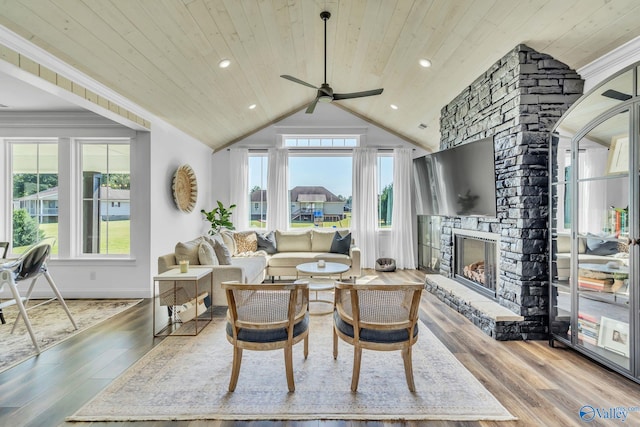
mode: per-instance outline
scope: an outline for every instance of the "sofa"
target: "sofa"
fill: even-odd
[[[579,263],[606,264],[610,262],[614,262],[620,265],[628,265],[628,246],[621,241],[608,240],[600,236],[589,236],[589,238],[578,238],[578,257]],[[571,239],[569,234],[558,234],[556,241],[556,260],[555,264],[557,271],[557,280],[568,280],[570,276],[571,258]]]
[[[361,276],[360,252],[348,230],[331,230],[306,229],[298,231],[287,231],[277,230],[265,233],[252,231],[237,232],[225,230],[214,236],[200,236],[190,241],[177,243],[174,252],[163,255],[158,258],[158,274],[179,266],[179,261],[186,260],[190,266],[204,266],[212,268],[213,292],[211,304],[217,306],[227,306],[225,294],[220,283],[227,281],[237,281],[243,283],[261,283],[268,278],[297,278],[296,266],[303,263],[321,260],[346,264],[350,269],[342,277],[357,277]],[[189,298],[196,297],[190,292],[183,293]],[[211,248],[216,255],[212,257]],[[160,289],[161,294],[167,289]]]

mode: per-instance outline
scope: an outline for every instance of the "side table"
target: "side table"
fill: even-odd
[[[204,327],[210,323],[213,318],[211,309],[208,316],[202,316],[208,310],[200,308],[199,300],[203,297],[199,289],[199,281],[209,275],[209,296],[213,295],[213,286],[212,269],[204,267],[192,267],[185,273],[181,273],[179,268],[172,269],[153,277],[154,284],[153,289],[154,298],[153,305],[153,331],[154,337],[171,335],[176,336],[180,336],[189,335],[193,336],[197,335]],[[179,305],[172,305],[171,314],[166,325],[158,331],[156,329],[156,306],[159,302],[161,295],[159,295],[158,286],[159,282],[173,282],[172,292],[165,292],[164,298],[175,303],[178,299],[178,289],[177,282],[181,282],[180,287],[194,286],[195,291],[195,295],[192,300],[195,305],[195,315],[192,320],[183,323],[178,318],[178,314],[176,308]],[[179,329],[185,329],[188,331],[181,333],[175,333]]]

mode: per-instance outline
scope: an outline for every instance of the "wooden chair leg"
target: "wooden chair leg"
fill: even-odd
[[[402,350],[402,357],[404,362],[405,374],[408,387],[411,392],[415,392],[415,386],[412,367],[412,347],[410,346]]]
[[[354,348],[354,359],[352,379],[351,388],[352,392],[356,392],[358,387],[360,370],[362,350],[361,346],[356,345]]]
[[[2,309],[0,309],[0,323],[2,324],[6,324],[6,321],[4,317]]]
[[[229,386],[229,392],[233,392],[235,390],[237,383],[241,364],[242,356],[242,348],[234,347],[232,370]]]
[[[290,392],[294,392],[295,388],[293,372],[292,353],[292,346],[288,346],[284,348],[285,365],[288,388]]]
[[[338,336],[334,325],[333,334],[333,354],[334,360],[337,359],[338,353]]]
[[[307,359],[309,350],[309,339],[308,335],[307,335],[304,340],[304,358]]]

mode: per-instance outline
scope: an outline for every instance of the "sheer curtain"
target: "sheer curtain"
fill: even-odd
[[[412,206],[412,174],[413,168],[412,149],[400,148],[402,149],[394,149],[393,188],[392,229],[391,244],[392,256],[396,261],[397,268],[402,269],[416,269],[416,260],[414,248],[415,239],[413,227],[413,222],[411,206]]]
[[[269,148],[268,153],[267,195],[267,230],[286,230],[288,227],[288,207],[289,203],[288,196],[288,150],[284,148]]]
[[[374,268],[378,250],[376,230],[377,224],[377,149],[365,148],[355,148],[353,154],[353,201],[352,232],[356,245],[361,249],[361,268]]]
[[[236,208],[233,212],[233,222],[236,229],[241,231],[249,228],[249,220],[248,163],[248,150],[245,148],[238,148],[236,149],[230,149],[230,169],[231,173],[230,180],[230,204],[235,204]]]

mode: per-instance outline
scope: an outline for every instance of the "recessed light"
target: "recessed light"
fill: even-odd
[[[251,104],[248,108],[251,110],[255,109],[256,108],[256,104]]]
[[[394,104],[390,104],[390,108],[395,109],[393,110],[398,110],[399,107],[398,106]]]
[[[218,65],[219,65],[220,68],[227,68],[231,63],[232,62],[228,59],[224,59],[220,61]]]
[[[423,58],[419,60],[419,63],[422,67],[427,68],[431,66],[432,64],[430,60]]]
[[[427,127],[427,125],[423,123],[421,123],[417,126],[421,129],[426,129]]]
[[[0,104],[0,108],[9,108],[9,106],[4,104]]]

